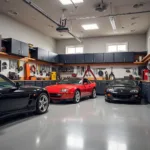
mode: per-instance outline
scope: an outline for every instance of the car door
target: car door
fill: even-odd
[[[75,86],[77,87],[75,88],[80,89],[81,95],[81,97],[85,97],[86,95],[86,88],[84,84],[83,85],[83,80],[81,80],[78,82],[80,83]]]
[[[86,96],[87,96],[91,95],[92,91],[92,88],[91,83],[88,79],[84,79],[83,82],[86,92]]]
[[[19,110],[27,107],[29,99],[29,93],[25,92],[25,91],[20,89],[15,86],[15,83],[12,82],[8,79],[2,75],[0,75],[0,113],[3,113]]]

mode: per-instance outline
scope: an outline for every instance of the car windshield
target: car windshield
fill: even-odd
[[[119,85],[117,84],[122,85],[136,86],[136,82],[132,80],[114,80],[109,84],[112,85],[117,85],[115,84]]]
[[[68,79],[65,79],[57,83],[60,84],[81,84],[82,82],[82,80],[78,78],[72,78]]]

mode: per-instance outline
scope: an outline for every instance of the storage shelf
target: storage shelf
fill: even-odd
[[[142,62],[146,63],[147,62],[150,60],[150,54],[146,55],[143,59]]]
[[[0,56],[13,59],[20,59],[23,58],[18,56],[12,55],[10,55],[4,52],[0,52]]]
[[[87,65],[92,66],[129,66],[127,65],[131,66],[135,66],[144,65],[144,63],[134,62],[136,63],[102,63],[92,64],[94,63],[90,64],[57,64],[60,66],[64,65],[65,66],[89,66]]]
[[[134,62],[134,64],[140,65],[144,65],[146,63],[144,62]]]

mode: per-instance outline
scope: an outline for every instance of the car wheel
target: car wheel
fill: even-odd
[[[80,92],[81,91],[77,90],[76,89],[74,97],[74,101],[75,103],[79,103],[81,98]]]
[[[141,104],[141,100],[139,100],[138,99],[137,104]]]
[[[49,99],[46,93],[41,93],[37,99],[36,109],[36,113],[41,114],[46,113],[48,109],[49,105]]]
[[[92,91],[92,96],[91,94],[90,98],[96,98],[96,90],[95,87]]]
[[[107,99],[105,99],[105,103],[106,102],[110,103],[111,101]]]

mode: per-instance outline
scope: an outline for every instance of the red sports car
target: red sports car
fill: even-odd
[[[45,87],[48,92],[50,96],[51,102],[55,102],[64,101],[72,101],[76,103],[79,103],[81,99],[81,98],[86,97],[95,98],[96,96],[96,83],[94,82],[92,82],[87,79],[73,78],[69,78],[71,79],[66,79],[59,82],[55,85]]]

